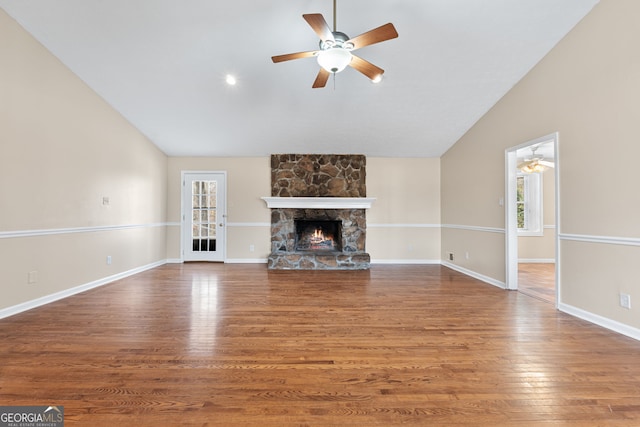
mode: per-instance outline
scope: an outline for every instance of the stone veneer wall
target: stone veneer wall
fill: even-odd
[[[273,154],[271,158],[271,180],[272,186],[271,197],[366,197],[366,159],[365,155],[303,154]]]
[[[268,262],[268,269],[320,269],[359,270],[370,269],[370,256],[365,251],[366,229],[366,220],[365,209],[279,209],[272,209],[271,231],[272,247]],[[271,156],[272,184],[272,197],[366,197],[366,157],[361,155],[276,154]],[[342,236],[343,250],[339,252],[331,252],[295,251],[295,223],[296,219],[323,220],[340,220],[342,224]]]

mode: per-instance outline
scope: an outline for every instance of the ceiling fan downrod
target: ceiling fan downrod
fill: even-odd
[[[337,21],[336,14],[337,6],[336,8],[337,2],[337,0],[333,0],[333,31],[334,33],[337,32]]]

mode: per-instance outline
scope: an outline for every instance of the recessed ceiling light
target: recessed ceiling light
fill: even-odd
[[[231,85],[235,85],[237,82],[236,78],[233,75],[229,74],[228,73],[225,80],[227,84]]]

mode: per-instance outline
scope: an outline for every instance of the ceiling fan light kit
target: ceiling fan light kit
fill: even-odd
[[[320,69],[312,87],[317,88],[324,87],[330,75],[341,72],[348,66],[352,67],[376,83],[381,81],[384,70],[365,60],[353,54],[353,50],[398,37],[398,34],[393,24],[389,23],[369,31],[351,39],[345,34],[336,30],[336,0],[334,0],[334,28],[332,32],[322,14],[304,14],[303,17],[314,31],[320,38],[319,46],[320,50],[273,56],[272,61],[276,63],[290,60],[316,56]]]
[[[327,71],[333,73],[337,73],[343,71],[348,66],[352,59],[352,54],[344,48],[335,47],[330,49],[324,50],[318,53],[317,58],[318,64]]]
[[[521,167],[520,170],[525,173],[541,173],[545,171],[546,171],[547,167],[541,164],[534,160],[534,161],[529,162]]]
[[[554,167],[554,162],[546,161],[543,156],[536,154],[537,146],[535,147],[531,147],[531,158],[526,160],[518,165],[518,168],[521,172],[529,174],[532,173],[542,173],[546,171],[549,167]]]

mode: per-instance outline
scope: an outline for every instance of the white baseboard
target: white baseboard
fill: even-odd
[[[555,259],[553,258],[548,259],[538,258],[526,259],[528,258],[524,258],[522,259],[518,259],[518,263],[548,263],[555,264]]]
[[[459,266],[455,264],[450,263],[446,261],[442,261],[442,265],[464,274],[477,279],[486,283],[493,285],[502,289],[506,289],[506,285],[505,283],[492,278],[481,274],[476,272]]]
[[[371,259],[370,264],[406,264],[425,265],[440,264],[441,260],[417,259]]]
[[[265,264],[269,261],[265,258],[250,259],[240,258],[238,259],[230,258],[224,260],[224,263],[233,264]],[[171,263],[180,264],[184,263],[184,260],[177,258],[173,259],[167,259],[166,263]]]
[[[82,292],[99,287],[135,274],[163,265],[167,262],[164,260],[136,268],[110,276],[72,288],[61,291],[19,304],[0,310],[0,319],[8,317],[52,302],[57,301]]]
[[[598,315],[564,303],[558,304],[558,309],[561,311],[610,330],[640,341],[640,329],[635,328],[625,324]]]
[[[379,259],[375,260],[371,259],[371,264],[418,264],[425,265],[436,264],[440,264],[440,260],[417,259],[394,259],[390,260],[384,259]],[[255,263],[264,264],[269,262],[266,258],[250,259],[240,258],[238,259],[226,259],[224,263],[235,264],[246,264]]]
[[[242,258],[238,259],[229,258],[224,261],[225,263],[234,264],[265,264],[269,261],[265,258],[249,259]]]

